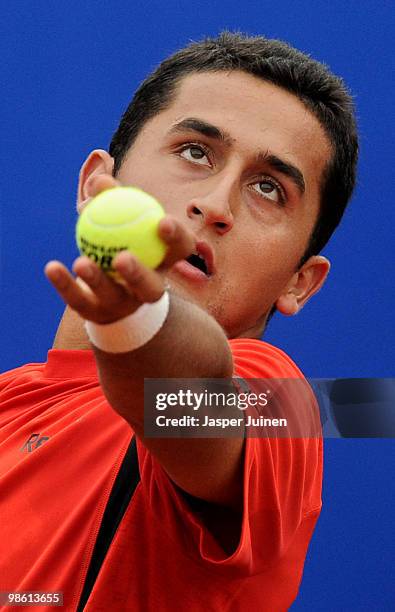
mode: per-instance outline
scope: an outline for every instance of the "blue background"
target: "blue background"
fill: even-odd
[[[394,61],[394,4],[390,1],[308,1],[273,3],[264,1],[178,2],[80,2],[57,3],[13,1],[7,15],[2,14],[0,40],[4,76],[1,99],[2,134],[1,239],[1,315],[2,327],[0,372],[30,361],[43,361],[52,342],[63,306],[41,272],[47,260],[57,258],[70,265],[77,253],[74,243],[75,206],[78,169],[92,148],[106,148],[120,117],[138,83],[165,56],[190,41],[226,28],[283,39],[327,64],[345,78],[356,100],[361,138],[361,156],[358,188],[341,226],[324,252],[332,261],[332,270],[324,290],[295,318],[273,317],[266,339],[287,351],[309,377],[373,377],[394,376],[394,339],[392,317],[394,259],[393,252],[394,202],[393,155]],[[293,610],[395,610],[393,512],[395,463],[393,440],[346,440],[327,440],[325,459],[324,508],[307,557],[303,584]]]

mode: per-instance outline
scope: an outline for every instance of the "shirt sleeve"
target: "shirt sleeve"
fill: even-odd
[[[285,554],[293,541],[298,538],[298,531],[306,517],[319,513],[321,505],[322,457],[322,438],[252,437],[245,440],[242,526],[238,544],[232,554],[226,554],[202,521],[161,467],[158,461],[141,445],[139,455],[143,485],[149,498],[150,507],[157,520],[165,521],[167,532],[174,533],[174,539],[182,533],[186,554],[207,565],[211,570],[216,569],[240,576],[249,576],[265,570]],[[234,362],[234,376],[245,378],[299,378],[303,376],[289,357],[278,349],[258,340],[238,339],[230,341]]]

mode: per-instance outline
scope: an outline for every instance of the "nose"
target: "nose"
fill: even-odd
[[[203,225],[212,226],[215,230],[217,234],[225,234],[233,227],[234,219],[230,204],[233,198],[232,187],[223,184],[211,189],[205,194],[193,197],[188,204],[187,209],[187,215],[191,220],[200,218]]]

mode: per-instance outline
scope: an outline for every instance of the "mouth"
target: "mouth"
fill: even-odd
[[[208,276],[208,272],[207,265],[204,259],[200,257],[200,256],[196,254],[193,254],[189,256],[186,260],[189,264],[200,270],[207,276]]]
[[[214,263],[214,257],[212,249],[206,242],[201,241],[196,243],[195,252],[193,253],[184,260],[177,263],[174,267],[176,270],[191,280],[200,281],[206,281],[210,279],[215,272]]]
[[[211,276],[214,272],[214,257],[213,252],[211,248],[207,243],[203,241],[196,242],[196,252],[190,255],[186,260],[191,265],[197,268],[203,272],[207,276]]]

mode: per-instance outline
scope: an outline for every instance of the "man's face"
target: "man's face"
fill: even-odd
[[[189,227],[202,245],[199,251],[211,269],[211,274],[200,273],[193,265],[183,262],[175,266],[167,276],[171,287],[178,294],[206,309],[225,329],[229,337],[259,333],[270,310],[289,283],[306,248],[319,211],[320,182],[323,170],[331,155],[331,148],[323,129],[317,120],[295,96],[273,85],[241,72],[196,73],[183,79],[172,104],[145,124],[122,165],[117,178],[124,184],[136,185],[155,196],[163,205],[166,211]]]

